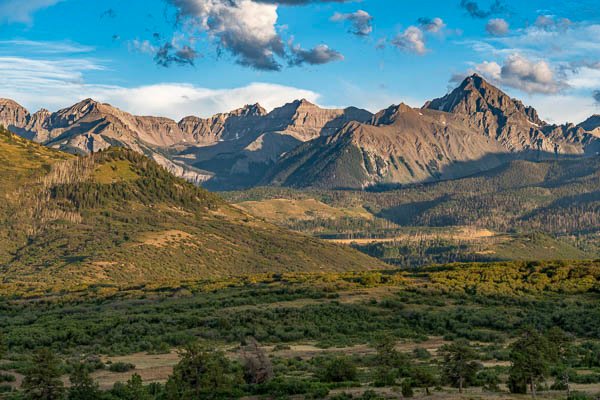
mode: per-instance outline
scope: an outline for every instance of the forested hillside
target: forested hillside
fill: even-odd
[[[226,198],[248,211],[284,226],[321,237],[354,244],[364,251],[400,265],[423,265],[440,262],[516,259],[593,258],[599,256],[598,238],[600,222],[600,157],[593,158],[536,162],[528,161],[515,161],[488,172],[463,179],[377,191],[357,191],[297,190],[281,188],[258,188],[250,191],[223,193]],[[298,206],[311,201],[316,201],[336,211],[316,213]],[[290,207],[295,201],[296,206],[293,213]],[[273,213],[274,207],[279,207],[279,213]]]
[[[0,165],[3,202],[0,233],[4,239],[0,246],[2,281],[2,293],[51,291],[109,283],[126,286],[152,282],[158,285],[165,282],[262,272],[337,270],[358,270],[382,267],[381,263],[356,251],[297,234],[264,222],[228,205],[219,197],[175,177],[149,159],[131,151],[117,148],[85,157],[74,157],[50,150],[4,131],[0,135],[0,156],[8,160]]]

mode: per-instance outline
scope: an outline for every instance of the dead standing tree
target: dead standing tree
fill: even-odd
[[[267,382],[273,378],[273,367],[270,358],[260,346],[260,344],[254,337],[250,337],[245,340],[246,344],[241,347],[241,353],[244,365],[244,375],[245,381],[249,384],[262,384]]]

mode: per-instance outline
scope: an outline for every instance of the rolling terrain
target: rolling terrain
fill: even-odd
[[[84,157],[76,157],[41,146],[2,130],[0,134],[0,157],[8,162],[0,164],[0,183],[2,196],[0,234],[3,238],[0,250],[2,292],[36,293],[105,284],[124,286],[148,283],[157,284],[212,277],[267,272],[339,270],[359,270],[383,267],[382,263],[349,248],[330,244],[277,227],[230,206],[217,196],[175,177],[149,159],[132,151],[116,148]]]
[[[516,160],[493,169],[467,178],[409,186],[399,189],[383,191],[353,191],[279,188],[265,187],[242,192],[222,193],[226,198],[243,208],[274,223],[335,242],[349,244],[391,263],[403,266],[414,266],[440,262],[489,260],[573,259],[600,257],[599,237],[600,215],[600,156],[573,160],[537,161]],[[322,212],[314,212],[315,202],[323,203]]]

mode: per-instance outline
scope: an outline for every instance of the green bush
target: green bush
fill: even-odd
[[[120,373],[128,372],[135,369],[136,367],[134,364],[122,362],[115,362],[117,363],[110,364],[108,369],[110,370],[108,371]]]
[[[413,397],[414,394],[412,382],[410,379],[405,379],[404,381],[403,379],[401,386],[401,390],[403,397]]]
[[[336,357],[336,358],[326,361],[323,366],[320,372],[320,380],[324,382],[347,382],[356,380],[357,376],[357,369],[354,363],[347,357]]]

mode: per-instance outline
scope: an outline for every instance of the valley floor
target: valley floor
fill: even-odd
[[[138,374],[145,384],[165,383],[181,359],[178,350],[193,341],[224,351],[231,362],[243,364],[243,351],[240,342],[251,336],[257,339],[273,364],[274,381],[263,387],[246,387],[238,397],[250,399],[289,398],[373,399],[384,398],[402,398],[402,386],[413,369],[431,372],[430,396],[419,381],[413,380],[414,396],[432,399],[525,399],[529,397],[509,393],[506,382],[510,366],[510,346],[529,325],[543,334],[556,326],[574,337],[578,356],[571,373],[571,389],[593,395],[600,393],[600,264],[596,262],[567,262],[536,263],[457,264],[427,268],[411,273],[399,271],[347,273],[258,275],[161,287],[138,287],[125,290],[107,287],[40,298],[5,298],[0,303],[8,359],[0,364],[4,374],[14,376],[14,381],[0,384],[2,388],[18,387],[28,367],[29,355],[38,348],[51,348],[62,359],[63,381],[69,386],[68,369],[73,360],[98,358],[93,364],[92,378],[106,391]],[[442,379],[443,349],[459,340],[467,340],[477,353],[477,361],[481,366],[477,378],[462,395]],[[399,372],[393,383],[377,384],[380,341],[388,339],[393,341],[393,351],[404,359],[409,372]],[[341,358],[353,364],[357,372],[351,380],[335,382],[323,377],[323,368]],[[549,373],[540,389],[540,399],[565,398],[564,390],[549,390],[556,377]],[[497,388],[483,390],[491,377]],[[123,371],[112,367],[117,365],[131,365]]]

